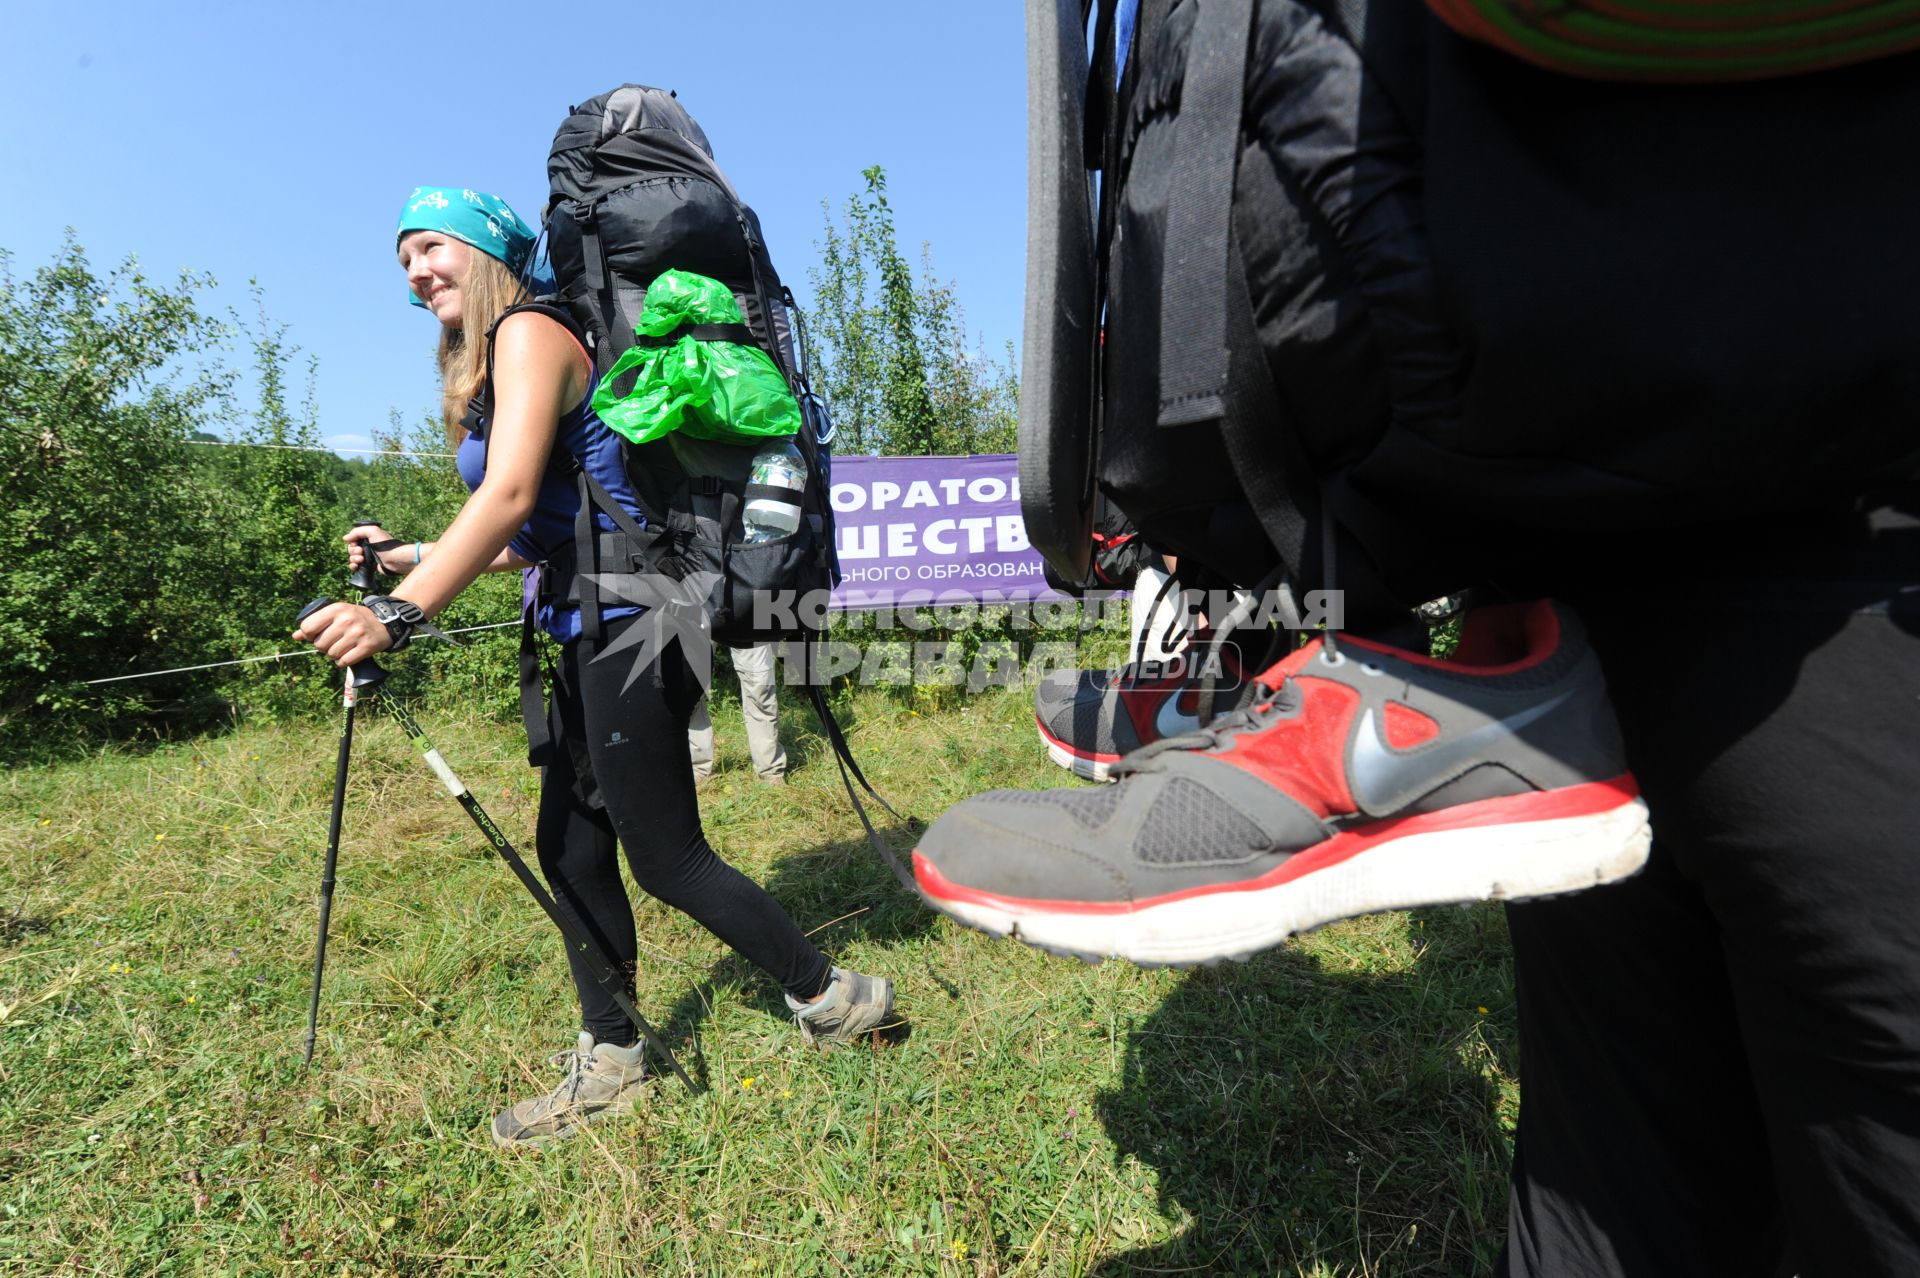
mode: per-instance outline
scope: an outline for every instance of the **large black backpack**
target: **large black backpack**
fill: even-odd
[[[1920,116],[1920,61],[1911,53],[1817,74],[1716,86],[1607,83],[1551,73],[1457,36],[1416,3],[1357,0],[1141,0],[1124,74],[1115,79],[1119,3],[1100,0],[1091,61],[1085,37],[1092,0],[1028,0],[1030,136],[1028,313],[1021,419],[1022,494],[1030,538],[1063,576],[1084,578],[1096,485],[1160,548],[1251,585],[1275,570],[1318,574],[1331,532],[1392,555],[1491,513],[1519,540],[1568,529],[1638,530],[1805,506],[1916,469],[1920,378],[1911,300],[1920,286],[1920,257],[1887,251],[1911,237],[1920,197],[1897,163]]]
[[[789,537],[757,545],[744,543],[741,514],[748,499],[749,466],[760,445],[694,440],[675,432],[649,443],[625,445],[626,470],[645,519],[636,522],[584,472],[576,586],[586,632],[597,637],[601,604],[628,601],[615,586],[601,591],[593,584],[633,576],[712,584],[705,592],[706,621],[714,640],[737,646],[815,634],[822,625],[824,596],[838,580],[825,448],[832,431],[791,338],[798,315],[767,254],[758,220],[717,165],[705,133],[671,92],[629,83],[572,108],[555,135],[548,163],[550,194],[544,218],[559,294],[595,346],[596,363],[604,370],[633,345],[647,288],[662,271],[674,269],[715,278],[731,289],[745,321],[740,326],[695,326],[693,337],[756,345],[770,355],[796,393],[808,424],[795,437],[808,466],[801,527]],[[592,529],[587,513],[597,509],[617,524],[611,534]]]
[[[766,251],[758,219],[717,164],[704,131],[670,91],[628,83],[571,108],[556,133],[547,165],[551,193],[544,214],[550,258],[563,297],[595,342],[603,368],[632,346],[647,287],[663,270],[676,269],[716,278],[731,287],[756,341],[786,369],[792,366],[784,316],[775,312],[782,286]]]
[[[744,317],[740,326],[695,326],[693,338],[756,344],[773,358],[795,392],[805,423],[794,438],[809,468],[800,527],[788,538],[745,544],[740,513],[750,496],[749,466],[760,445],[697,440],[675,431],[647,444],[624,446],[625,469],[645,519],[638,523],[583,470],[572,595],[581,605],[584,632],[596,634],[603,603],[654,601],[618,584],[624,581],[712,582],[700,601],[711,640],[736,646],[782,639],[811,643],[824,628],[826,596],[838,579],[827,445],[832,433],[825,406],[807,382],[805,329],[767,254],[758,220],[717,165],[705,133],[671,92],[629,83],[572,108],[556,134],[548,164],[550,195],[544,218],[554,274],[571,313],[594,339],[597,366],[605,370],[638,341],[634,332],[649,284],[668,268],[708,276],[730,287]],[[898,855],[879,838],[853,783],[901,820],[866,781],[816,679],[808,677],[808,692],[833,748],[850,799],[875,849],[908,892],[918,891]],[[597,509],[616,523],[614,533],[600,531],[591,516]]]

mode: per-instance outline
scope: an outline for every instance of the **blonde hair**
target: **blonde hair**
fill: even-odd
[[[480,394],[487,377],[488,331],[508,308],[527,300],[528,294],[517,276],[500,260],[475,248],[470,255],[471,266],[463,284],[461,328],[443,328],[436,353],[443,389],[442,410],[450,442],[456,447],[465,435],[460,423],[466,414],[469,402]]]

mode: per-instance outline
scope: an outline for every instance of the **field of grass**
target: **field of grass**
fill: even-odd
[[[708,835],[721,854],[762,880],[837,961],[894,978],[911,1028],[903,1043],[818,1055],[801,1046],[772,984],[683,917],[643,901],[639,1003],[709,1090],[696,1099],[667,1077],[632,1116],[540,1154],[502,1156],[485,1137],[492,1113],[558,1079],[546,1056],[571,1044],[575,1012],[558,935],[430,775],[395,723],[364,713],[356,742],[317,1053],[310,1074],[300,1062],[336,725],[257,726],[185,743],[9,772],[0,791],[0,1274],[1104,1274],[1462,1275],[1486,1272],[1500,1244],[1517,1079],[1505,924],[1496,908],[1385,915],[1327,928],[1247,964],[1182,972],[1081,965],[958,928],[906,896],[866,846],[813,718],[794,703],[783,721],[795,771],[784,791],[754,781],[734,709],[717,706],[722,770],[704,796]],[[930,702],[866,691],[848,703],[852,743],[876,785],[902,812],[928,821],[960,796],[994,786],[1080,785],[1044,761],[1021,689]],[[432,711],[422,726],[529,858],[535,789],[516,727]]]

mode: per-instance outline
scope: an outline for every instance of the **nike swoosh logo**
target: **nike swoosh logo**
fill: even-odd
[[[1223,644],[1219,655],[1198,663],[1201,668],[1186,668],[1189,675],[1212,673],[1220,681],[1216,689],[1214,705],[1216,716],[1223,714],[1235,704],[1241,692],[1240,672],[1243,668],[1237,643]],[[1191,688],[1183,684],[1161,704],[1155,714],[1154,727],[1161,738],[1198,731],[1203,726],[1197,713],[1183,713],[1178,708],[1179,699]],[[1230,666],[1224,658],[1231,658]]]
[[[1384,743],[1372,706],[1364,711],[1357,729],[1351,764],[1351,792],[1357,806],[1362,810],[1382,815],[1423,791],[1435,779],[1461,774],[1499,743],[1560,706],[1574,693],[1571,688],[1548,701],[1479,728],[1454,741],[1408,753],[1394,751]]]
[[[1155,713],[1155,731],[1163,738],[1196,731],[1201,727],[1198,714],[1186,714],[1177,709],[1182,690],[1176,690],[1172,695],[1168,696]]]

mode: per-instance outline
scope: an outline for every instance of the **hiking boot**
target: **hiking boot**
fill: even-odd
[[[1211,631],[1197,635],[1185,650],[1166,661],[1140,663],[1114,670],[1057,670],[1044,675],[1035,690],[1035,714],[1038,731],[1052,761],[1088,780],[1107,781],[1112,765],[1144,745],[1200,728],[1201,678],[1211,669],[1215,677],[1213,713],[1219,716],[1233,709],[1251,682],[1243,676],[1238,645],[1228,642],[1211,651]]]
[[[504,1148],[538,1146],[576,1136],[586,1125],[629,1111],[648,1076],[644,1064],[644,1044],[623,1047],[595,1042],[590,1032],[581,1031],[574,1050],[555,1054],[553,1062],[567,1064],[568,1074],[551,1093],[517,1103],[495,1116],[490,1132],[495,1145]]]
[[[854,1041],[893,1022],[893,985],[887,978],[869,976],[835,966],[826,991],[815,1003],[798,1002],[788,995],[786,999],[805,1042],[823,1051]]]
[[[1555,895],[1627,877],[1645,862],[1651,835],[1596,661],[1573,614],[1545,602],[1474,611],[1453,660],[1443,661],[1352,638],[1311,641],[1262,674],[1242,707],[1205,729],[1160,739],[1112,766],[1118,784],[1101,790],[994,791],[961,801],[935,822],[912,854],[917,881],[930,904],[970,926],[1085,959],[1116,955],[1144,964],[1181,965],[1244,957],[1304,930],[1365,913],[1432,904]]]

